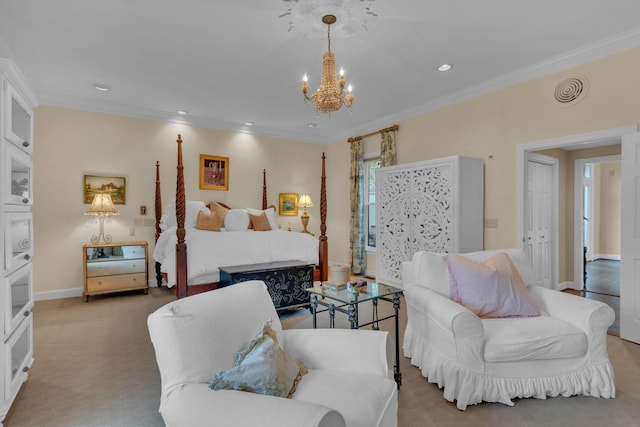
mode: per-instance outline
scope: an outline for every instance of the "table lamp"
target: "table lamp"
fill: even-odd
[[[312,234],[307,230],[307,226],[309,221],[309,215],[307,212],[307,207],[312,207],[313,205],[309,195],[305,194],[300,196],[298,206],[304,208],[303,214],[301,216],[301,220],[304,228],[302,231],[303,233]]]
[[[100,193],[95,195],[91,207],[84,215],[92,215],[98,217],[100,228],[99,235],[93,235],[91,238],[91,243],[100,243],[100,239],[102,239],[104,243],[110,243],[112,240],[112,236],[104,234],[104,221],[106,217],[120,214],[115,207],[109,193]]]

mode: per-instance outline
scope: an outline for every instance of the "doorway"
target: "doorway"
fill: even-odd
[[[609,327],[609,334],[620,335],[620,277],[621,231],[621,163],[619,155],[575,160],[574,173],[574,223],[582,222],[582,232],[575,235],[574,250],[574,260],[582,254],[582,262],[577,262],[576,277],[583,280],[573,280],[579,283],[580,295],[590,299],[601,301],[611,306],[615,312],[615,323]]]
[[[636,159],[632,154],[630,158],[631,148],[640,154],[640,134],[638,134],[638,126],[628,126],[566,137],[516,145],[517,232],[518,241],[524,248],[526,241],[525,213],[526,205],[526,168],[527,157],[530,152],[551,151],[563,153],[571,159],[573,150],[596,149],[604,154],[614,154],[610,146],[621,143],[622,151],[628,152],[625,158]],[[566,209],[560,218],[560,225],[552,231],[552,239],[558,239],[561,232],[562,244],[556,254],[558,270],[552,273],[552,285],[554,289],[582,288],[582,278],[576,272],[582,272],[584,255],[582,253],[577,261],[573,255],[575,236],[583,232],[583,221],[575,222],[573,218],[573,185],[561,187],[560,203],[556,207],[554,214]],[[620,300],[621,338],[640,343],[640,337],[634,325],[640,322],[635,316],[637,303],[632,296],[637,282],[633,276],[635,261],[640,261],[640,250],[635,252],[630,250],[636,243],[629,243],[631,236],[624,234],[622,238],[621,255],[621,295]],[[633,207],[638,194],[632,192],[624,183],[636,176],[640,177],[640,167],[634,168],[622,161],[622,194],[628,193],[628,197],[622,197],[622,204],[631,203]],[[632,227],[637,210],[631,209],[622,209],[621,228]],[[561,178],[563,183],[565,179],[573,179],[573,172]],[[629,258],[625,264],[625,252]],[[615,154],[620,154],[619,148]],[[631,212],[625,216],[627,210]]]

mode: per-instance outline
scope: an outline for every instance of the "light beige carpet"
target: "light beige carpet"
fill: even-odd
[[[111,426],[126,427],[163,426],[162,420],[158,413],[160,381],[151,343],[148,337],[146,318],[149,313],[175,298],[168,290],[153,287],[148,295],[137,293],[107,297],[95,297],[88,304],[77,298],[37,302],[34,309],[34,363],[29,377],[5,422],[5,427],[102,427]],[[464,412],[457,410],[454,404],[447,402],[436,385],[428,383],[408,360],[401,356],[402,386],[399,393],[399,427],[464,426],[490,427],[513,426],[587,427],[592,426],[640,426],[640,346],[610,336],[608,340],[610,357],[616,374],[617,399],[598,399],[582,397],[518,400],[514,407],[485,403],[470,407]],[[311,327],[311,317],[306,310],[282,317],[285,328]],[[370,318],[370,307],[362,307],[361,323]],[[345,315],[337,314],[337,326],[346,327]],[[393,331],[393,322],[388,320],[380,324],[383,329]],[[401,307],[401,332],[406,324],[406,311]],[[387,313],[391,305],[381,302],[381,312]],[[327,319],[322,314],[319,327],[327,327]]]

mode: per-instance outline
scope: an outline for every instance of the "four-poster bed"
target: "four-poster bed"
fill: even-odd
[[[160,186],[159,162],[156,162],[156,191],[155,195],[156,239],[156,249],[153,254],[156,261],[156,277],[160,287],[164,275],[169,287],[175,285],[177,298],[215,289],[220,287],[218,268],[224,265],[238,265],[268,262],[302,260],[315,265],[313,281],[326,281],[328,276],[328,240],[326,234],[326,215],[327,211],[326,192],[325,157],[323,152],[322,159],[321,190],[320,195],[320,235],[318,240],[308,234],[275,230],[272,223],[272,231],[233,231],[215,232],[195,230],[193,226],[193,214],[198,215],[199,211],[194,206],[199,203],[204,210],[204,203],[187,201],[185,197],[181,135],[178,135],[177,169],[175,211],[175,226],[167,228],[166,219],[168,208],[163,216]],[[243,211],[258,212],[273,214],[267,204],[266,170],[263,170],[262,212],[251,208]],[[204,276],[204,268],[216,270],[214,275]],[[217,209],[221,206],[230,211],[239,211],[242,209],[232,209],[221,203],[217,203]],[[189,243],[192,251],[187,253],[187,243]],[[207,243],[215,238],[215,244]]]

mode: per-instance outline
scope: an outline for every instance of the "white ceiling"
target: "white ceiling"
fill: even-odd
[[[186,122],[213,128],[251,132],[304,141],[327,143],[371,131],[458,101],[619,51],[640,44],[640,0],[483,0],[151,0],[0,0],[0,48],[4,44],[33,88],[40,103],[145,118]],[[356,95],[353,110],[317,116],[313,106],[304,104],[300,88],[303,73],[308,73],[312,92],[319,82],[322,54],[327,49],[326,28],[320,25],[321,15],[334,10],[339,24],[347,22],[355,33],[346,37],[338,28],[332,29],[331,46],[338,67],[343,66]],[[455,66],[449,73],[437,72],[436,67],[445,61]],[[370,8],[363,25],[356,8]],[[95,82],[111,87],[109,92],[97,92]],[[180,109],[190,112],[187,116],[178,116],[175,112]],[[249,121],[256,125],[249,129],[243,124]],[[292,16],[296,20],[290,30]]]

